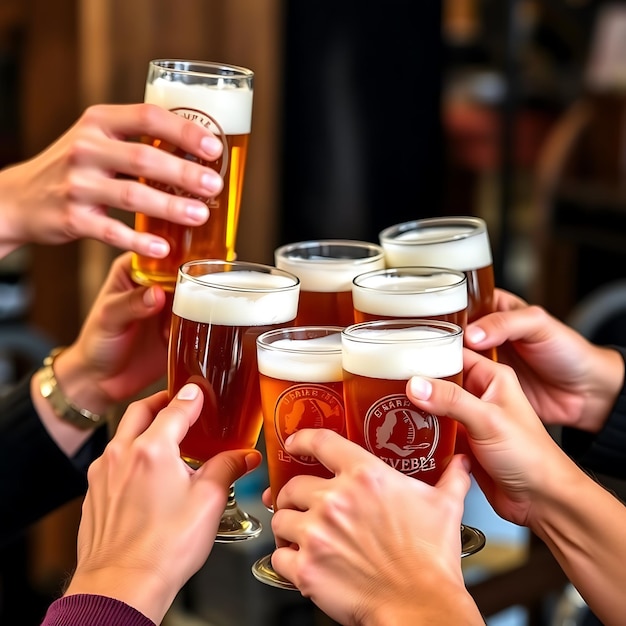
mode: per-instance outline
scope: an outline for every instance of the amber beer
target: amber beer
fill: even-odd
[[[419,318],[447,321],[465,328],[467,321],[467,308],[468,300],[466,275],[462,272],[443,268],[425,267],[401,267],[368,272],[355,277],[352,284],[352,292],[354,308],[354,317],[356,323],[380,319]]]
[[[194,61],[158,60],[150,62],[144,97],[145,102],[158,105],[210,129],[223,142],[223,155],[218,161],[202,163],[214,168],[221,174],[224,184],[222,192],[212,199],[196,198],[206,201],[210,211],[210,218],[204,225],[193,227],[176,224],[140,213],[136,214],[135,229],[142,232],[150,232],[165,238],[170,246],[170,253],[165,259],[155,259],[137,254],[133,255],[132,268],[134,280],[142,284],[160,283],[166,289],[173,290],[179,265],[189,260],[211,258],[230,260],[235,259],[235,248],[251,124],[253,92],[253,71],[240,67]],[[194,158],[157,138],[146,138],[145,141],[186,158]],[[150,181],[143,181],[171,193],[189,196],[187,192]]]
[[[457,426],[453,419],[424,412],[411,403],[405,393],[407,381],[415,375],[446,379],[462,385],[462,361],[463,331],[458,325],[440,321],[412,319],[408,320],[389,320],[360,323],[347,328],[342,332],[342,365],[344,372],[344,397],[348,438],[362,446],[402,473],[433,484],[438,480],[454,453]]]
[[[257,339],[257,353],[264,424],[263,428],[270,484],[276,510],[276,496],[285,483],[294,476],[304,474],[329,478],[332,474],[317,459],[305,456],[294,456],[285,451],[284,442],[292,434],[304,428],[326,428],[346,436],[343,398],[341,333],[342,327],[312,327],[296,327],[266,332]]]
[[[297,278],[275,268],[252,263],[203,260],[184,264],[181,268],[174,295],[168,364],[168,389],[172,398],[186,382],[196,382],[204,390],[204,405],[200,417],[192,426],[180,446],[182,457],[195,468],[219,452],[232,449],[250,448],[256,446],[262,423],[256,352],[256,339],[263,332],[292,322],[296,316],[299,285]]]
[[[301,282],[300,299],[296,324],[300,326],[318,325],[347,326],[354,323],[351,283],[353,278],[362,272],[385,268],[384,252],[381,246],[372,243],[352,240],[324,240],[298,242],[282,246],[275,250],[275,265],[298,276]]]

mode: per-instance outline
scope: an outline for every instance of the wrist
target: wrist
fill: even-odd
[[[70,457],[74,456],[94,431],[95,427],[106,422],[102,413],[94,415],[92,411],[99,410],[99,406],[104,406],[101,400],[93,399],[99,395],[95,390],[98,386],[89,383],[80,367],[72,364],[74,360],[69,349],[56,356],[54,350],[44,361],[43,367],[35,373],[31,380],[31,398],[40,420],[50,436],[64,454]],[[79,393],[77,389],[82,388],[87,384],[88,392]],[[78,403],[87,402],[83,407]],[[86,413],[84,407],[89,407]],[[93,418],[100,418],[96,422]]]
[[[137,610],[156,624],[160,624],[173,601],[175,596],[170,589],[150,573],[134,570],[130,571],[123,568],[106,568],[82,572],[80,568],[76,571],[65,592],[63,597],[82,594],[105,596],[123,602]]]
[[[594,346],[594,356],[591,361],[590,371],[595,373],[588,390],[585,406],[578,424],[573,424],[577,428],[591,432],[598,432],[603,426],[608,416],[612,410],[623,387],[625,368],[624,359],[621,353],[613,348]]]
[[[426,577],[421,575],[416,578],[412,587],[411,593],[404,597],[394,595],[387,604],[382,604],[361,620],[357,618],[356,623],[360,626],[387,626],[391,624],[453,624],[461,626],[471,626],[484,625],[485,623],[475,602],[467,590],[461,576],[458,581],[450,579],[446,573],[439,577],[434,570]]]
[[[111,401],[107,394],[103,392],[99,384],[89,372],[89,368],[85,364],[85,359],[81,358],[77,349],[71,346],[58,353],[54,359],[53,369],[57,383],[63,394],[71,404],[96,415],[103,416],[111,408]]]

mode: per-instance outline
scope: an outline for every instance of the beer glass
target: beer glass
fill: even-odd
[[[360,273],[385,267],[384,251],[378,244],[349,240],[323,240],[299,242],[285,245],[275,250],[275,265],[298,276],[301,282],[301,289],[296,326],[320,325],[347,326],[354,323],[351,284],[352,279]]]
[[[179,270],[173,301],[168,361],[168,390],[172,398],[186,382],[194,382],[203,389],[204,403],[201,414],[180,444],[181,457],[195,469],[221,451],[255,447],[262,427],[262,420],[256,349],[256,338],[265,331],[286,325],[296,319],[299,285],[297,277],[274,267],[252,263],[209,259],[186,262]],[[261,532],[260,522],[239,508],[232,485],[226,509],[217,534],[217,541],[227,542],[252,538]]]
[[[465,272],[467,276],[468,301],[468,321],[472,322],[493,310],[494,275],[491,248],[486,223],[482,218],[467,216],[454,216],[421,219],[403,223],[388,227],[379,233],[379,240],[384,250],[387,267],[414,266],[428,266],[443,267]]]
[[[295,327],[263,333],[257,340],[257,354],[264,425],[263,429],[274,510],[279,491],[294,476],[304,474],[330,478],[333,474],[313,457],[291,455],[284,449],[284,443],[288,436],[303,428],[327,428],[345,436],[345,419],[343,401],[341,331],[343,327],[311,326],[307,327]],[[291,583],[276,573],[272,567],[270,554],[256,561],[252,567],[253,575],[261,582],[284,589],[297,589]]]
[[[151,232],[165,238],[170,246],[170,254],[162,260],[134,254],[132,260],[132,277],[139,284],[160,284],[169,291],[173,291],[179,265],[190,260],[208,258],[231,260],[235,258],[235,247],[251,123],[253,92],[253,72],[245,68],[210,62],[162,59],[150,61],[143,101],[158,105],[208,128],[223,142],[223,154],[216,162],[202,162],[220,172],[224,182],[223,190],[217,197],[205,199],[210,211],[209,220],[202,226],[183,226],[137,212],[135,220],[135,230],[142,232]],[[170,152],[179,152],[177,148],[156,137],[143,139]],[[148,184],[178,195],[187,195],[182,190],[144,180]],[[196,158],[179,153],[187,158]]]
[[[415,375],[446,379],[461,385],[463,378],[463,329],[459,326],[448,322],[415,318],[364,322],[347,327],[342,333],[342,365],[344,376],[344,400],[348,438],[357,443],[402,473],[433,485],[438,481],[454,453],[457,427],[456,421],[448,417],[429,414],[414,406],[405,394],[408,379]],[[471,554],[484,547],[484,535],[476,529],[463,525],[461,529],[462,541],[462,557]]]
[[[355,323],[377,320],[415,317],[448,321],[465,328],[467,321],[467,279],[463,272],[443,268],[425,267],[399,267],[367,272],[354,278],[352,288]]]

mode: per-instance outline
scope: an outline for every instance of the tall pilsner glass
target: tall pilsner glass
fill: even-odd
[[[275,265],[298,276],[301,282],[301,289],[298,313],[296,322],[297,326],[316,325],[326,325],[347,326],[354,323],[351,284],[352,279],[362,272],[385,268],[384,251],[380,245],[356,240],[313,240],[288,244],[275,249]]]
[[[263,332],[286,325],[296,318],[299,284],[297,277],[273,267],[254,263],[214,260],[198,260],[182,264],[174,293],[168,362],[168,390],[172,398],[185,383],[194,382],[204,391],[204,403],[201,415],[180,444],[181,457],[192,467],[196,468],[221,451],[255,447],[262,427],[262,419],[256,349],[256,339]],[[230,491],[228,503],[217,534],[217,541],[228,542],[256,537],[261,531],[261,524],[238,507],[233,486]]]
[[[221,173],[224,183],[222,192],[214,198],[197,198],[206,201],[211,215],[203,226],[183,226],[137,212],[134,229],[141,232],[151,232],[166,239],[170,246],[170,255],[160,260],[137,254],[132,255],[132,279],[141,284],[158,284],[173,292],[179,265],[190,260],[208,258],[231,260],[235,258],[235,247],[251,124],[253,91],[253,71],[241,67],[211,62],[163,59],[150,61],[143,101],[160,106],[209,129],[223,142],[223,154],[216,162],[201,162]],[[184,157],[196,159],[157,137],[147,137],[143,140]],[[144,180],[148,184],[178,195],[189,195],[180,189]]]
[[[457,425],[452,418],[427,413],[417,408],[406,395],[406,384],[414,374],[449,380],[461,385],[463,380],[463,331],[460,326],[447,322],[414,318],[365,322],[348,327],[342,333],[342,365],[344,373],[344,399],[348,437],[402,473],[430,484],[437,482],[454,454]],[[461,529],[462,557],[471,554],[484,547],[484,535],[476,529],[463,525]],[[401,503],[398,503],[398,514],[402,516]]]
[[[257,352],[264,423],[263,428],[273,505],[276,510],[276,498],[282,487],[293,477],[302,474],[330,478],[333,474],[315,458],[304,456],[293,456],[285,450],[284,442],[293,433],[304,428],[326,428],[345,436],[345,417],[343,403],[341,327],[316,326],[290,328],[266,332],[257,339]],[[275,572],[271,564],[271,554],[256,561],[252,567],[253,574],[261,582],[284,589],[297,589],[291,583]]]
[[[486,222],[481,218],[470,216],[451,216],[420,219],[391,226],[383,230],[379,235],[380,243],[384,249],[387,267],[414,266],[435,266],[449,268],[465,272],[467,277],[468,301],[468,319],[470,323],[494,310],[494,273],[491,247]],[[489,356],[496,359],[496,351],[492,350]]]

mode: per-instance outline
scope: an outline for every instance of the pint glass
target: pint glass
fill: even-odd
[[[345,435],[341,338],[342,327],[295,327],[263,333],[257,340],[257,354],[264,425],[263,429],[270,484],[276,508],[276,495],[289,479],[300,474],[310,474],[329,478],[332,474],[315,459],[307,457],[293,457],[284,450],[284,442],[292,433],[304,428],[326,428]]]
[[[252,263],[215,260],[199,260],[185,263],[180,268],[173,301],[168,363],[168,387],[170,396],[174,396],[185,383],[193,381],[204,391],[204,404],[201,414],[180,444],[181,457],[191,466],[196,468],[220,451],[255,447],[261,430],[262,420],[256,349],[256,338],[265,331],[286,325],[294,320],[297,310],[299,283],[297,277],[273,267]],[[227,541],[231,538],[239,539],[243,531],[235,527],[231,532],[222,531],[217,537]]]
[[[298,327],[266,332],[257,339],[257,353],[264,424],[263,428],[273,505],[276,510],[276,496],[291,477],[304,474],[328,478],[333,474],[313,457],[291,455],[284,449],[284,443],[288,436],[303,428],[326,428],[345,436],[345,419],[343,401],[341,327]],[[271,565],[271,555],[266,555],[254,564],[252,570],[257,579],[267,584],[285,589],[294,587],[274,571]]]
[[[424,412],[411,403],[406,394],[406,384],[410,377],[417,375],[446,379],[461,385],[463,377],[463,331],[460,326],[448,322],[417,319],[379,320],[352,325],[342,331],[342,366],[344,373],[344,401],[348,437],[400,472],[430,484],[435,484],[454,454],[457,426],[453,419]],[[462,558],[480,550],[485,544],[485,536],[480,530],[463,524],[461,528]],[[398,515],[402,515],[402,504],[398,502]]]
[[[352,288],[355,323],[368,321],[399,318],[424,318],[451,322],[465,328],[467,321],[467,279],[463,272],[443,268],[423,267],[399,267],[367,272],[354,278]]]
[[[202,226],[184,226],[138,213],[135,220],[135,230],[143,232],[151,232],[165,238],[170,246],[170,254],[161,260],[133,254],[132,271],[134,280],[141,284],[160,284],[171,292],[174,288],[178,267],[186,261],[205,258],[234,259],[235,247],[251,122],[253,91],[253,72],[245,68],[209,62],[174,60],[152,60],[149,65],[144,101],[170,110],[211,130],[223,142],[223,153],[218,161],[202,163],[216,169],[222,176],[224,183],[223,191],[215,198],[205,199],[210,210],[209,220]],[[144,140],[171,152],[178,152],[177,148],[167,144],[157,137]],[[183,191],[150,181],[143,181],[168,192],[184,195]]]
[[[347,240],[324,240],[320,241],[306,241],[284,245],[275,250],[275,265],[296,275],[301,280],[301,288],[298,312],[296,322],[297,326],[319,325],[348,326],[354,322],[351,283],[352,279],[360,273],[385,267],[384,251],[381,246],[367,242]]]
[[[362,446],[401,472],[434,485],[454,454],[457,425],[452,418],[425,413],[412,404],[405,392],[407,382],[414,374],[450,380],[461,385],[463,376],[463,332],[460,326],[446,322],[416,319],[367,321],[348,327],[342,332],[342,365],[344,372],[344,396],[348,438]]]
[[[481,218],[466,216],[427,218],[403,223],[388,227],[379,234],[380,242],[384,250],[387,267],[416,266],[428,266],[449,268],[466,273],[468,294],[468,321],[472,322],[493,310],[494,275],[491,248],[486,223]]]

